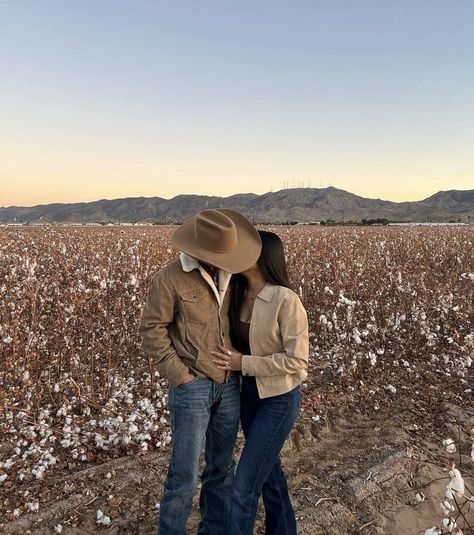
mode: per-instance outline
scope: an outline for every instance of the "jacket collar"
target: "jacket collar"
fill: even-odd
[[[268,302],[271,302],[273,298],[275,286],[267,283],[257,296],[257,297],[262,299]]]
[[[180,260],[183,271],[190,272],[197,268],[200,271],[201,275],[210,286],[219,304],[221,306],[231,278],[231,274],[221,269],[218,269],[218,287],[217,289],[212,278],[209,274],[199,262],[199,261],[184,252],[180,252]]]
[[[180,259],[183,271],[188,272],[189,272],[195,269],[199,269],[199,262],[194,258],[187,254],[181,251],[180,255]]]

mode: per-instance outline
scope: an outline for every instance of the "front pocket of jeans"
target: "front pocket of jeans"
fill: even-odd
[[[196,376],[194,379],[188,382],[182,383],[178,385],[178,388],[185,387],[194,383],[200,378]]]

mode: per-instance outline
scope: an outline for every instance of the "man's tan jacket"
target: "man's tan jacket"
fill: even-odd
[[[213,356],[210,352],[216,349],[218,343],[232,349],[229,333],[229,321],[228,317],[229,299],[228,286],[231,274],[219,269],[217,288],[208,272],[194,259],[182,252],[180,257],[154,274],[140,321],[139,328],[143,349],[148,356],[152,358],[160,375],[176,386],[182,382],[189,370],[199,376],[206,376],[220,383],[228,381],[232,373],[218,369],[212,361]]]
[[[307,369],[309,354],[309,334],[307,313],[298,295],[286,287],[267,284],[258,295],[254,303],[250,325],[249,336],[251,355],[244,355],[242,359],[242,374],[256,377],[257,386],[260,398],[270,397],[288,392],[302,382],[307,376]]]

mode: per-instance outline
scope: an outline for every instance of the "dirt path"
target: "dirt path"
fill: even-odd
[[[418,427],[407,414],[368,416],[355,412],[349,417],[338,417],[330,426],[307,418],[301,420],[284,449],[282,459],[288,478],[301,535],[335,534],[414,534],[434,525],[440,516],[438,505],[446,487],[446,482],[447,472],[441,467],[412,458],[407,446],[419,444]],[[156,511],[154,507],[159,500],[167,465],[167,453],[150,452],[145,455],[124,457],[48,482],[43,492],[62,497],[42,508],[38,514],[31,513],[0,527],[0,531],[6,535],[34,533],[40,535],[54,533],[54,526],[61,524],[63,534],[90,534],[97,533],[155,535]],[[473,420],[472,412],[446,406],[445,411],[456,411],[456,417],[466,428]],[[96,526],[96,513],[99,508],[112,518],[109,528]],[[425,437],[420,451],[440,451],[439,440]],[[189,533],[195,533],[198,521],[197,500],[189,524]],[[423,486],[427,501],[416,505],[415,490]],[[263,534],[263,519],[260,511],[255,534]],[[466,451],[462,461],[472,474],[472,464]],[[439,417],[450,422],[455,417],[445,414]],[[474,488],[472,478],[466,478],[466,484]]]

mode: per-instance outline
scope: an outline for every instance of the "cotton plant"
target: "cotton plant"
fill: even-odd
[[[464,513],[464,508],[467,502],[474,502],[474,495],[468,495],[464,479],[459,469],[452,463],[449,473],[449,480],[447,484],[444,496],[439,505],[443,517],[438,525],[425,530],[424,535],[442,535],[446,534],[459,535],[464,535],[466,523]],[[456,452],[456,446],[452,438],[446,438],[441,442],[447,454],[452,454]],[[471,459],[474,463],[474,442],[472,445]],[[471,432],[474,441],[474,428]],[[418,502],[425,500],[423,495],[423,499],[417,499]]]

